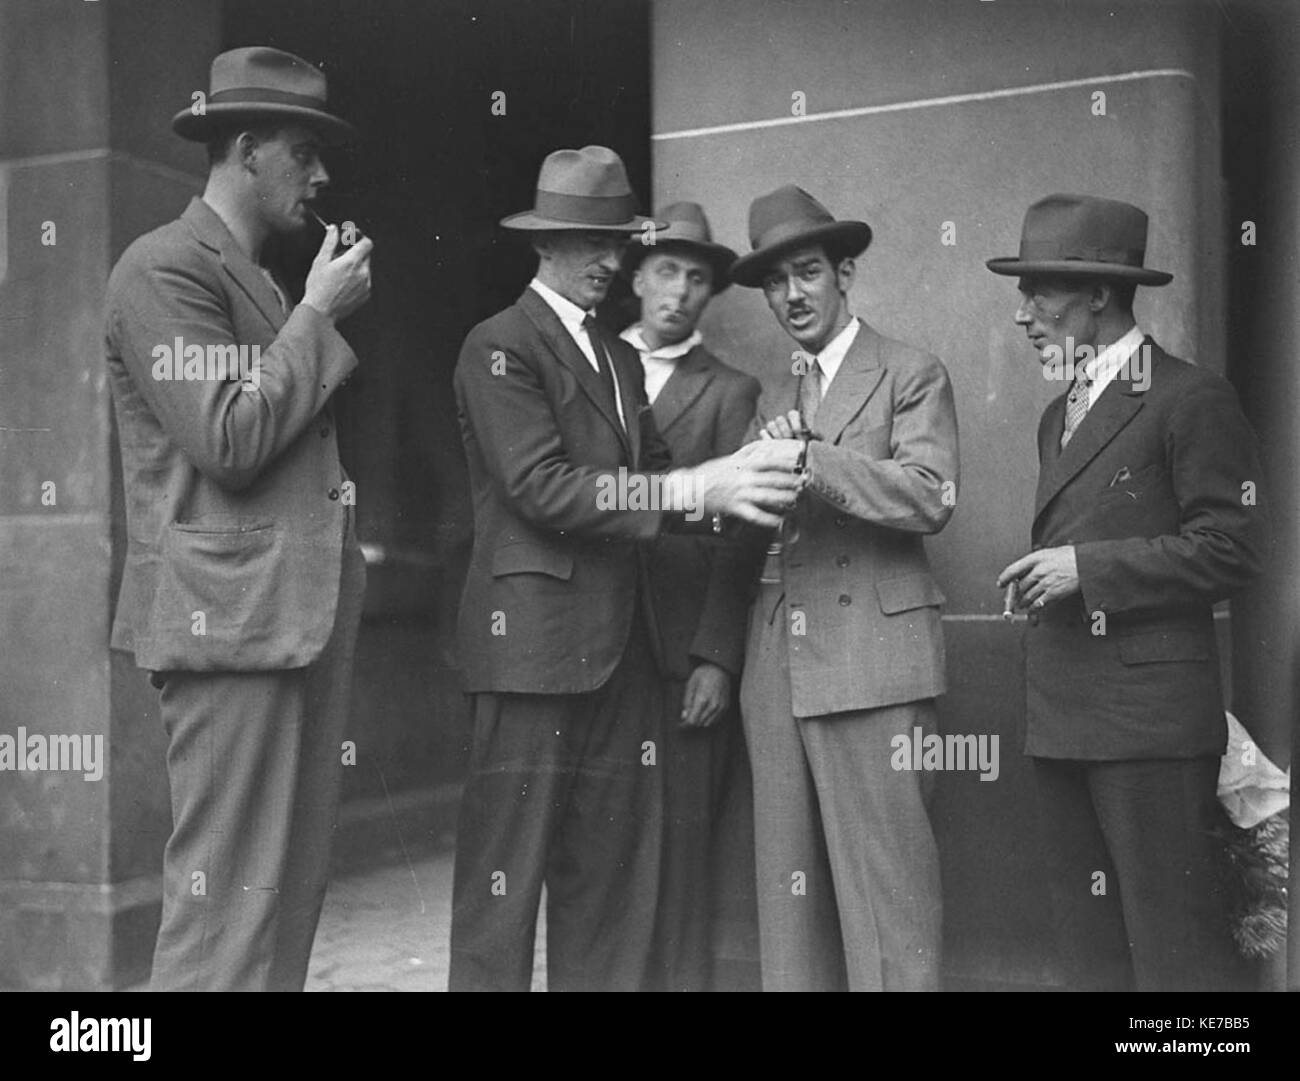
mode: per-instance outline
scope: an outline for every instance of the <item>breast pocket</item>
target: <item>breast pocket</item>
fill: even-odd
[[[1142,468],[1130,475],[1113,479],[1109,486],[1104,489],[1098,498],[1103,501],[1117,501],[1142,502],[1150,499],[1153,489],[1167,487],[1167,478],[1163,463],[1156,462]]]
[[[885,423],[850,431],[840,440],[840,445],[868,456],[874,459],[887,459],[892,457],[892,423],[886,421]]]

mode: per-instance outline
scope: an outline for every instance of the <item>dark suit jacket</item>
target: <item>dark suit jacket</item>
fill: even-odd
[[[326,402],[358,362],[329,319],[304,304],[285,317],[270,285],[211,208],[196,197],[180,218],[138,239],[123,253],[108,282],[106,324],[107,363],[121,447],[128,531],[128,548],[111,645],[134,653],[139,666],[152,670],[233,671],[305,667],[318,657],[334,627],[347,510],[340,496],[345,479]],[[237,379],[155,379],[160,346],[174,350],[179,338],[185,347],[260,346],[260,386],[247,389]],[[201,611],[206,633],[194,634]]]
[[[645,394],[643,373],[636,351],[610,334],[605,339],[617,373],[628,431],[602,393],[597,374],[552,309],[529,287],[515,304],[473,328],[462,347],[454,380],[474,508],[475,537],[459,615],[461,659],[467,692],[580,693],[598,688],[609,678],[623,653],[644,581],[640,543],[654,538],[665,523],[662,510],[609,505],[610,483],[622,468],[630,476],[669,468],[671,455],[656,428]],[[652,612],[642,592],[643,611]]]
[[[1032,533],[1033,548],[1075,545],[1081,594],[1048,606],[1026,631],[1027,754],[1045,757],[1085,759],[1174,758],[1221,754],[1227,742],[1211,607],[1261,569],[1266,539],[1264,512],[1243,497],[1243,483],[1260,484],[1261,472],[1254,434],[1242,414],[1232,387],[1223,378],[1168,355],[1147,337],[1151,360],[1149,387],[1143,389],[1138,368],[1108,385],[1061,452],[1065,395],[1048,405],[1038,429],[1040,472]]]
[[[933,577],[923,542],[924,535],[938,532],[948,521],[956,504],[958,476],[957,424],[951,382],[938,358],[882,335],[863,323],[820,405],[808,451],[809,485],[794,510],[799,537],[783,547],[782,576],[792,626],[787,628],[793,715],[799,717],[869,709],[934,697],[945,690],[944,644],[939,608],[945,598]],[[759,414],[769,419],[798,406],[798,378],[791,373],[764,391]]]
[[[673,679],[687,679],[696,661],[708,661],[738,675],[742,663],[748,602],[743,555],[734,542],[666,532],[654,541],[648,551],[650,586],[657,618],[665,673]],[[761,388],[757,380],[726,365],[699,344],[680,359],[652,406],[655,423],[669,447],[674,466],[690,466],[733,453],[744,442]]]

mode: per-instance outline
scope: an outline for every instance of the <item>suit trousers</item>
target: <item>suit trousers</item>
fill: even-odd
[[[1224,819],[1216,796],[1219,757],[1107,761],[1033,758],[1056,934],[1065,983],[1071,990],[1241,990],[1247,978],[1246,967],[1234,950],[1227,921],[1223,850],[1213,831]]]
[[[662,836],[662,688],[641,618],[636,617],[622,658],[603,687],[582,694],[477,693],[474,697],[474,729],[469,772],[459,813],[453,896],[449,990],[528,990],[531,985],[536,918],[543,885],[547,895],[547,981],[549,990],[639,990],[645,981],[655,917]]]
[[[304,669],[261,672],[168,672],[155,674],[167,736],[173,829],[165,850],[163,914],[154,955],[151,990],[302,990],[324,895],[342,776],[341,744],[348,715],[353,655],[365,589],[365,563],[350,531],[344,549],[334,630],[318,660]]]
[[[804,719],[792,716],[786,607],[779,584],[762,586],[752,612],[740,703],[753,774],[761,965],[764,990],[936,990],[941,946],[941,897],[938,853],[927,810],[932,778],[926,773],[893,770],[891,739],[919,727],[928,735],[938,729],[933,699]]]
[[[751,828],[744,828],[751,808],[734,806],[728,787],[747,780],[738,774],[734,760],[746,754],[736,710],[729,709],[709,728],[683,728],[679,724],[686,682],[673,680],[666,683],[664,730],[664,827],[658,908],[647,991],[702,991],[715,989],[714,970],[719,948],[731,952],[718,974],[729,990],[742,983],[746,974],[735,938],[742,933],[746,914],[755,923]],[[738,874],[744,881],[726,881],[725,870]]]

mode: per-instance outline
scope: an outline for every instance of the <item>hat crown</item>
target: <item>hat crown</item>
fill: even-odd
[[[633,194],[623,162],[617,153],[607,147],[592,145],[579,150],[563,149],[548,154],[540,170],[537,185],[539,195],[544,192],[564,195],[600,198],[632,198]]]
[[[655,217],[664,220],[668,223],[668,229],[658,231],[658,240],[673,240],[705,244],[713,244],[713,239],[710,224],[701,205],[695,202],[681,201],[666,206],[656,211]]]
[[[323,71],[299,57],[277,49],[261,46],[251,46],[227,51],[214,58],[211,65],[209,102],[219,103],[241,92],[262,91],[293,95],[323,105],[327,99],[327,82]]]
[[[637,212],[637,203],[622,160],[616,152],[604,146],[591,145],[578,149],[561,149],[547,154],[539,171],[533,210],[508,217],[502,221],[507,227],[533,229],[581,229],[626,231],[638,228],[643,224]]]
[[[751,205],[749,216],[749,231],[751,246],[754,251],[780,243],[788,238],[836,222],[832,214],[809,193],[794,185],[785,185],[755,200]]]
[[[1022,231],[1019,259],[1023,261],[1079,261],[1141,267],[1144,261],[1148,229],[1148,216],[1141,209],[1128,203],[1091,196],[1052,194],[1032,205],[1026,213]]]

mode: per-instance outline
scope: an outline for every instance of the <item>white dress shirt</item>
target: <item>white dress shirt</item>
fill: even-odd
[[[652,404],[675,369],[678,361],[702,341],[702,335],[698,329],[685,339],[675,344],[662,346],[652,350],[644,340],[641,324],[637,323],[625,329],[619,336],[638,350],[645,374],[645,387],[648,399]]]
[[[555,313],[593,369],[599,374],[600,370],[592,342],[583,323],[589,313],[535,278],[529,284]],[[619,419],[626,431],[626,422],[617,372],[611,355],[609,359],[611,374],[614,382],[615,398]]]
[[[828,343],[821,353],[815,356],[822,374],[820,387],[823,400],[830,384],[856,338],[861,322],[852,316],[845,328]]]
[[[1089,409],[1095,405],[1101,394],[1141,345],[1146,334],[1135,325],[1122,337],[1102,350],[1098,355],[1084,365],[1085,372],[1092,381],[1089,387]],[[1131,372],[1130,376],[1135,376],[1138,372]]]

